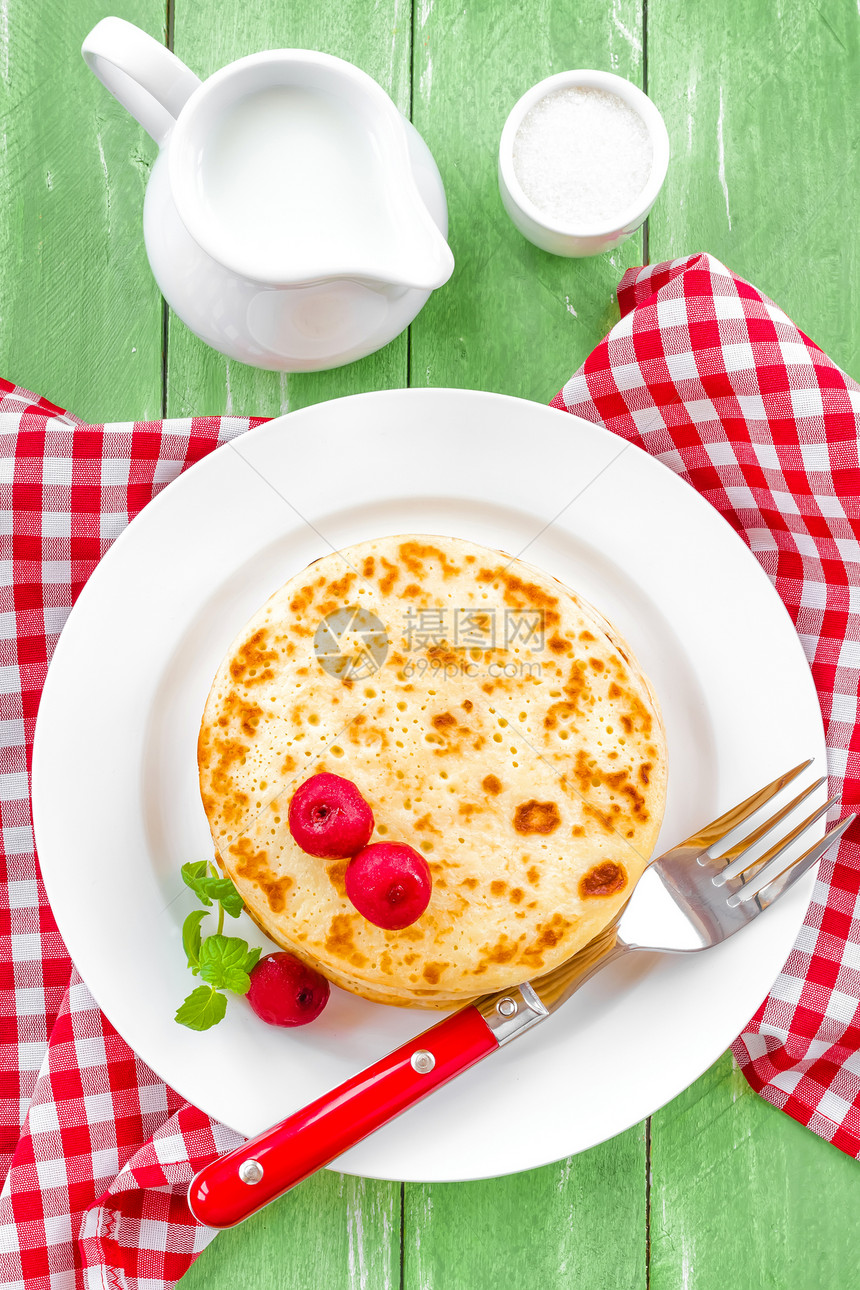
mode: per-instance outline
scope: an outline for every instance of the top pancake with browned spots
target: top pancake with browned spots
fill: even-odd
[[[367,997],[405,1005],[444,1007],[551,969],[595,936],[619,910],[650,856],[660,826],[666,786],[665,742],[657,702],[629,647],[597,611],[543,571],[472,543],[434,535],[398,535],[326,555],[293,575],[250,621],[230,648],[215,678],[201,725],[198,754],[202,798],[220,861],[243,895],[252,917],[276,943],[317,965],[332,981]],[[289,802],[298,784],[323,769],[353,780],[374,810],[375,840],[403,840],[425,854],[434,888],[428,909],[416,923],[400,932],[384,931],[363,920],[345,896],[345,861],[318,861],[298,849],[287,830]]]

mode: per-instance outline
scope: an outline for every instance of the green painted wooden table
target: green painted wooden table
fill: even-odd
[[[628,265],[708,249],[771,295],[846,370],[860,376],[860,258],[856,218],[860,185],[860,12],[856,0],[535,0],[523,5],[486,0],[165,0],[63,0],[1,0],[0,10],[0,373],[95,421],[221,412],[273,415],[347,393],[404,385],[476,387],[547,402],[616,319],[615,286]],[[351,59],[379,81],[427,139],[446,182],[456,271],[408,331],[380,353],[336,372],[288,377],[245,368],[210,351],[167,312],[146,265],[140,210],[155,147],[86,70],[78,52],[83,36],[106,11],[120,14],[167,43],[201,76],[258,48],[312,47]],[[472,1184],[399,1185],[321,1173],[241,1228],[220,1234],[183,1281],[183,1287],[270,1290],[531,1290],[541,1286],[599,1290],[836,1290],[860,1286],[855,1218],[860,1204],[860,1167],[755,1096],[726,1056],[682,1096],[634,1129],[592,1151],[527,1174]],[[496,188],[496,146],[508,109],[526,88],[551,72],[582,66],[613,70],[646,87],[666,117],[673,153],[666,184],[645,231],[610,256],[569,262],[540,253],[518,235],[502,211]]]

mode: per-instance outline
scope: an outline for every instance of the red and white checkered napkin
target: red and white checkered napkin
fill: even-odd
[[[181,470],[252,423],[235,417],[88,427],[42,399],[0,381],[0,691],[2,746],[0,769],[0,1148],[9,1171],[0,1198],[0,1285],[39,1290],[158,1290],[179,1278],[213,1234],[192,1221],[183,1196],[192,1174],[207,1158],[236,1144],[237,1136],[188,1105],[154,1075],[113,1030],[73,971],[47,905],[33,849],[27,784],[35,718],[49,658],[70,607],[98,560],[129,519]],[[553,402],[638,443],[680,473],[725,515],[763,563],[793,616],[811,662],[826,723],[832,793],[841,793],[844,810],[857,805],[860,771],[857,711],[860,668],[860,468],[858,462],[860,391],[770,302],[707,255],[628,272],[618,290],[623,318]],[[734,1048],[754,1088],[844,1150],[860,1154],[860,850],[847,834],[835,856],[824,862],[804,930],[773,991]]]
[[[860,673],[860,389],[770,301],[707,254],[627,271],[618,290],[622,319],[553,400],[553,405],[600,424],[658,458],[688,482],[726,518],[758,558],[789,611],[807,655],[821,705],[828,749],[829,793],[839,798],[834,820],[860,808],[860,725],[857,720]],[[732,1048],[753,1089],[851,1156],[860,1157],[860,829],[856,822],[822,863],[804,925],[790,957],[765,1001]]]
[[[194,1171],[208,1158],[239,1143],[237,1136],[188,1105],[140,1061],[106,1020],[71,965],[46,900],[33,847],[28,784],[35,719],[48,662],[70,608],[101,556],[130,519],[184,468],[255,423],[243,418],[212,418],[90,427],[44,400],[0,380],[0,852],[0,1152],[5,1180],[0,1199],[0,1285],[39,1290],[105,1287],[114,1290],[156,1290],[177,1280],[215,1233],[193,1221],[183,1197]]]

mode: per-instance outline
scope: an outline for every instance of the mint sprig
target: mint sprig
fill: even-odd
[[[250,973],[262,953],[260,947],[250,948],[244,939],[223,934],[224,914],[237,918],[244,907],[242,897],[229,879],[221,877],[213,865],[206,861],[183,864],[181,872],[183,880],[206,908],[190,911],[183,924],[182,941],[188,964],[192,972],[206,983],[196,988],[185,1000],[175,1014],[176,1022],[194,1030],[207,1030],[222,1020],[226,1012],[227,999],[220,991],[225,990],[241,995],[246,994],[250,986]],[[204,937],[200,926],[214,906],[218,909],[217,930]]]

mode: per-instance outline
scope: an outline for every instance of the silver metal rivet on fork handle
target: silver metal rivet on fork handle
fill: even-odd
[[[251,1185],[259,1183],[263,1179],[264,1171],[262,1166],[257,1160],[251,1159],[243,1162],[239,1167],[238,1174],[241,1181],[247,1184]]]
[[[475,1005],[500,1045],[504,1044],[529,1029],[547,1015],[547,1010],[535,991],[528,983],[522,983],[513,990],[509,989],[503,993],[486,996],[475,1001]]]
[[[420,1074],[426,1074],[431,1072],[435,1066],[435,1057],[430,1051],[421,1049],[413,1053],[411,1058],[410,1063],[415,1071]]]

